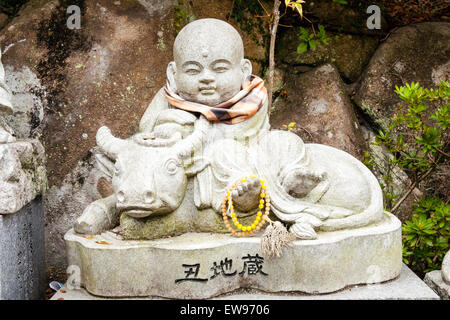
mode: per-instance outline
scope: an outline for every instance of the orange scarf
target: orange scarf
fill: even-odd
[[[261,107],[263,106],[267,99],[267,90],[264,85],[264,81],[260,78],[252,74],[242,85],[242,90],[229,100],[212,107],[202,104],[185,100],[171,90],[168,81],[164,89],[164,94],[169,103],[173,106],[180,109],[191,112],[198,112],[205,116],[208,120],[218,122],[223,122],[227,124],[235,124],[246,120],[256,114]]]

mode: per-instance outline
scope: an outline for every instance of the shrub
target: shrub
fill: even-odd
[[[412,270],[423,277],[425,273],[434,270],[440,269],[444,257],[449,248],[450,224],[450,204],[442,202],[442,199],[434,197],[432,198],[425,197],[413,205],[413,215],[411,220],[404,223],[402,227],[403,235],[403,259],[405,263],[409,265]]]

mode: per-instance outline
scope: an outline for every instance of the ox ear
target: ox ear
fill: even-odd
[[[199,156],[192,159],[185,160],[184,165],[185,163],[185,171],[187,176],[190,176],[195,175],[200,172],[204,170],[210,163],[209,159],[203,156]]]
[[[100,170],[106,175],[112,179],[114,172],[115,168],[114,165],[115,165],[113,161],[105,155],[101,153],[96,153],[95,156],[97,164]]]

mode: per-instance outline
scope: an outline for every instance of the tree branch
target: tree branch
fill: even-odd
[[[270,120],[270,113],[272,105],[273,86],[273,82],[275,65],[275,43],[276,37],[280,16],[279,8],[281,4],[281,0],[274,0],[273,17],[273,22],[271,25],[271,33],[269,53],[269,64],[268,87],[268,117]]]
[[[406,199],[416,187],[419,183],[431,173],[435,167],[433,166],[424,174],[419,178],[417,178],[408,190],[401,198],[391,210],[391,213],[394,213]]]

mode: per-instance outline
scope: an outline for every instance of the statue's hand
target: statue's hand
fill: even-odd
[[[257,207],[259,203],[259,197],[261,190],[261,185],[259,180],[256,176],[256,178],[249,178],[246,182],[242,183],[236,188],[232,191],[232,195],[234,206],[237,210],[243,212],[247,212]]]

